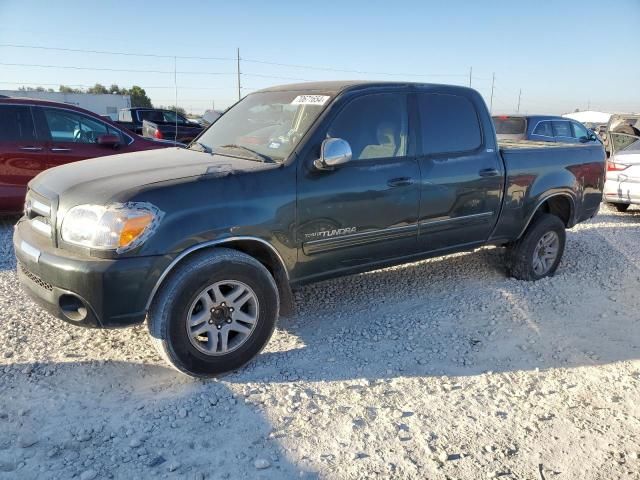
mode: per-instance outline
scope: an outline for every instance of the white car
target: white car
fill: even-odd
[[[613,116],[609,123],[607,135],[609,140],[610,156],[608,160],[606,181],[604,191],[605,202],[612,204],[621,212],[626,211],[630,205],[636,204],[640,205],[640,115],[626,115],[624,116]]]

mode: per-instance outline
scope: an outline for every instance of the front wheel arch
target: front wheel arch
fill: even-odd
[[[209,250],[213,253],[219,248],[227,248],[244,253],[254,258],[267,268],[275,280],[278,290],[280,301],[280,314],[285,316],[291,314],[294,310],[294,299],[289,280],[288,271],[284,261],[276,249],[269,243],[264,240],[252,237],[232,237],[194,245],[180,253],[164,270],[155,284],[147,301],[145,311],[148,311],[157,293],[167,279],[176,268],[196,253]]]

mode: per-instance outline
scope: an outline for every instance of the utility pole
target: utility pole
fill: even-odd
[[[494,95],[495,79],[495,73],[494,71],[492,78],[491,96],[490,103],[490,113],[492,113],[492,108]]]
[[[175,132],[174,141],[178,142],[177,141],[178,131],[178,114],[177,116],[178,110],[178,98],[177,75],[177,58],[178,57],[174,56],[174,78],[175,98],[174,109],[176,114],[175,117]]]
[[[470,67],[469,78],[469,87],[473,86],[472,85],[472,66]]]
[[[241,81],[240,60],[240,52],[238,47],[237,49],[237,82],[238,96],[238,100],[242,99],[241,98]]]
[[[517,109],[517,113],[519,113],[521,101],[521,92],[522,92],[520,88],[519,92],[518,101]]]

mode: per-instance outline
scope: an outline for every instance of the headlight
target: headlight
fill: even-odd
[[[163,216],[161,211],[151,204],[131,202],[126,204],[117,204],[105,206],[95,205],[81,205],[71,208],[64,216],[61,229],[62,239],[66,242],[95,249],[106,250],[125,251],[141,244],[152,234]]]

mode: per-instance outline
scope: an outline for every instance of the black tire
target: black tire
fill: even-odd
[[[627,211],[630,206],[630,204],[619,203],[615,203],[613,204],[612,204],[616,209],[619,212],[623,213]]]
[[[245,254],[231,249],[217,248],[194,254],[180,263],[164,282],[155,296],[147,316],[148,328],[154,344],[161,356],[172,366],[181,372],[194,377],[214,377],[240,368],[257,355],[268,342],[274,330],[279,313],[279,299],[277,286],[271,274],[260,262]],[[215,355],[208,355],[195,348],[190,341],[186,326],[188,311],[202,290],[216,282],[229,280],[242,282],[251,288],[258,299],[257,318],[254,329],[245,341],[236,349],[225,354]]]
[[[507,248],[507,263],[508,273],[510,276],[520,280],[533,281],[549,276],[553,276],[562,258],[566,241],[566,235],[565,226],[561,219],[554,215],[548,214],[538,214],[533,220],[521,238],[511,244]],[[559,242],[557,256],[548,270],[541,274],[537,273],[534,269],[534,253],[539,241],[549,232],[556,232]]]

